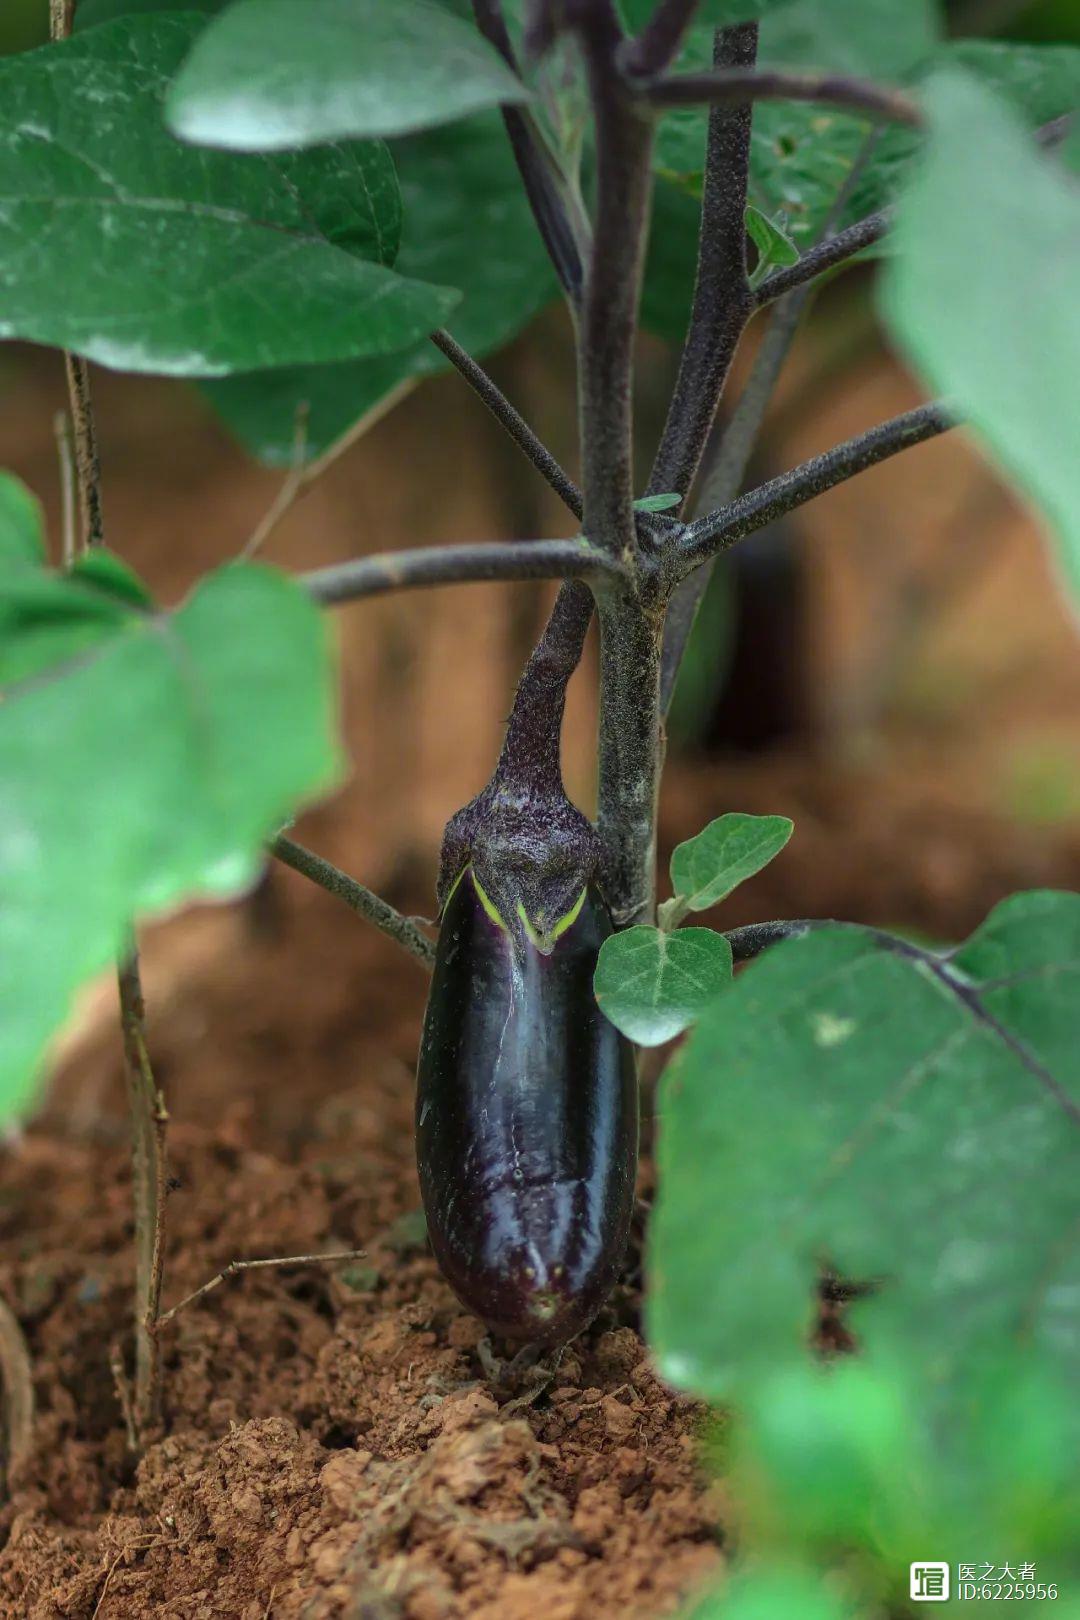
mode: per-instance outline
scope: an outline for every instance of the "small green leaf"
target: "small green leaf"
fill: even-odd
[[[798,262],[800,256],[798,249],[780,226],[756,207],[748,205],[745,212],[746,229],[757,247],[759,256],[758,267],[774,265],[790,265]]]
[[[933,75],[924,91],[932,125],[925,158],[901,207],[894,235],[895,250],[881,288],[881,308],[893,332],[930,387],[951,397],[1002,466],[1050,519],[1064,573],[1075,595],[1080,595],[1080,457],[1077,453],[1075,414],[1080,357],[1080,195],[1054,160],[1039,153],[1014,113],[968,74],[952,70]],[[986,201],[986,175],[994,176],[992,206]]]
[[[793,833],[793,821],[783,816],[755,816],[738,813],[730,813],[717,818],[695,837],[677,846],[671,857],[671,877],[676,898],[682,902],[683,913],[707,909],[725,898],[740,884],[762,869],[783,849]]]
[[[646,925],[638,925],[611,936],[601,947],[595,978],[595,994],[602,1011],[623,1034],[642,1046],[659,1045],[686,1030],[732,978],[732,951],[723,935],[704,928],[686,929],[670,934]]]
[[[634,509],[638,511],[653,513],[666,511],[678,506],[683,498],[677,491],[641,497],[634,501]]]
[[[43,522],[40,503],[20,480],[6,472],[0,472],[0,568],[5,571],[26,568],[37,568],[43,562],[45,554]]]
[[[395,136],[441,124],[481,109],[528,99],[526,88],[473,26],[424,0],[255,0],[237,0],[201,34],[169,94],[166,117],[175,133],[197,143],[244,151],[272,151],[346,137]]]
[[[267,158],[194,150],[172,139],[161,122],[164,91],[202,21],[197,15],[169,13],[119,18],[47,47],[0,61],[0,334],[71,348],[116,369],[199,376],[381,354],[409,346],[441,324],[460,297],[453,289],[408,280],[390,269],[398,248],[402,210],[393,164],[382,142],[357,143]],[[64,299],[52,294],[64,282]]]

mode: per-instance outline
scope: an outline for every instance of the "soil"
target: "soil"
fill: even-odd
[[[594,1325],[559,1357],[517,1370],[444,1285],[425,1246],[412,1157],[412,1076],[426,977],[332,898],[278,869],[246,904],[198,911],[147,931],[142,950],[152,1058],[170,1107],[165,1305],[178,1302],[236,1259],[363,1249],[353,1260],[241,1272],[181,1310],[162,1332],[165,1402],[163,1429],[138,1461],[128,1448],[113,1363],[130,1358],[132,1224],[123,1078],[111,984],[85,997],[42,1113],[0,1152],[0,1293],[19,1316],[32,1356],[38,1410],[33,1458],[0,1492],[0,1615],[5,1620],[534,1620],[644,1620],[670,1612],[724,1567],[738,1516],[698,1463],[703,1411],[657,1378],[641,1335],[641,1248],[651,1183],[647,1158],[642,1173],[642,1217],[624,1278]],[[1043,679],[1017,680],[1017,641],[996,669],[1008,692],[995,709],[957,708],[929,679],[887,723],[860,713],[858,748],[815,747],[749,764],[675,764],[666,779],[662,834],[667,847],[729,808],[792,814],[799,833],[779,860],[728,902],[720,926],[775,916],[842,916],[947,939],[962,937],[1009,891],[1041,885],[1080,888],[1080,835],[1074,821],[1018,822],[993,801],[991,761],[1004,733],[1023,739],[1031,715],[1075,711],[1073,665],[1048,707]],[[518,647],[506,642],[504,599],[477,591],[464,637],[460,605],[427,620],[425,662],[394,662],[395,648],[420,644],[414,603],[372,608],[369,634],[344,636],[345,719],[358,770],[350,789],[300,823],[297,836],[372,882],[407,911],[430,910],[436,828],[482,781]],[[106,378],[107,467],[122,549],[166,593],[226,553],[275,481],[245,472],[223,440],[151,391],[130,401]],[[313,495],[317,544],[300,518],[278,552],[294,567],[361,550],[348,520],[387,441],[376,432],[336,492]],[[446,533],[496,532],[489,503],[461,495]],[[5,458],[48,489],[49,444],[36,438]],[[479,425],[446,417],[439,455],[454,465]],[[34,369],[25,384],[23,420],[50,421],[49,392]],[[165,473],[169,507],[144,545],[137,517]],[[378,510],[382,545],[412,539],[412,515]],[[403,462],[431,437],[423,416],[395,431]],[[589,702],[577,714],[573,760],[588,755]],[[1027,650],[1040,643],[1039,617],[1030,610]],[[861,650],[843,654],[860,685]]]

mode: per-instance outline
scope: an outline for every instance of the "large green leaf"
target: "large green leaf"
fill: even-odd
[[[695,13],[697,23],[714,27],[754,20],[769,12],[790,4],[790,0],[703,0]],[[619,10],[627,29],[636,33],[646,25],[658,8],[659,0],[619,0]]]
[[[130,923],[196,896],[232,895],[255,878],[266,838],[305,801],[331,784],[338,772],[331,659],[325,622],[302,589],[261,565],[231,565],[206,578],[178,610],[168,615],[142,610],[132,601],[124,566],[116,562],[75,577],[21,571],[0,581],[0,758],[0,1118],[26,1106],[46,1043],[68,1012],[75,989],[121,953]]]
[[[238,150],[270,151],[345,137],[394,136],[431,127],[495,105],[523,101],[528,94],[520,81],[474,27],[427,0],[258,0],[236,0],[199,37],[168,98],[168,120],[176,133],[192,141]]]
[[[388,268],[397,251],[401,203],[389,154],[380,143],[361,143],[275,159],[193,151],[170,137],[160,121],[163,93],[202,19],[183,14],[122,18],[0,65],[0,334],[71,347],[115,368],[211,376],[231,370],[375,354],[407,346],[445,319],[458,294],[398,276]]]
[[[661,1101],[660,1188],[652,1234],[649,1327],[662,1371],[674,1382],[711,1397],[724,1397],[768,1365],[801,1360],[812,1316],[813,1283],[822,1263],[877,1288],[852,1314],[867,1355],[900,1355],[931,1385],[951,1386],[1010,1345],[1024,1345],[1075,1371],[1080,1349],[1080,1264],[1075,1249],[1080,1210],[1080,896],[1036,892],[1005,901],[947,964],[854,930],[827,928],[770,950],[709,1006],[665,1083]]]
[[[1064,571],[1074,592],[1080,592],[1080,442],[1076,410],[1080,347],[1080,194],[1057,165],[1036,150],[1016,116],[971,76],[951,70],[934,77],[926,88],[932,128],[924,163],[901,209],[894,237],[896,253],[883,284],[881,308],[894,334],[932,389],[948,393],[999,462],[1051,521]]]
[[[480,356],[508,341],[556,293],[555,279],[533,221],[498,113],[486,113],[445,129],[394,144],[406,215],[397,269],[415,278],[448,282],[464,290],[464,300],[449,322],[450,331],[471,354]],[[297,405],[308,402],[308,451],[318,454],[405,381],[447,369],[443,355],[427,340],[397,355],[376,360],[234,377],[207,386],[213,405],[246,445],[265,461],[281,464],[291,459]]]
[[[681,1033],[693,1023],[729,983],[732,973],[732,951],[724,935],[705,928],[688,928],[669,933],[649,925],[639,925],[611,935],[602,946],[595,975],[595,996],[606,1016],[628,1038],[643,1046],[657,1046]]]
[[[74,13],[73,26],[75,32],[110,21],[120,16],[166,12],[184,12],[206,14],[213,14],[224,9],[228,0],[165,0],[78,0]]]

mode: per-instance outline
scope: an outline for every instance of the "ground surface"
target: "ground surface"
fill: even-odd
[[[482,1330],[442,1284],[419,1235],[411,1137],[412,1082],[425,976],[331,899],[282,871],[258,904],[195,914],[150,932],[143,949],[153,1057],[172,1112],[165,1304],[177,1301],[235,1258],[365,1247],[365,1257],[333,1270],[309,1266],[235,1277],[164,1329],[166,1430],[136,1467],[128,1452],[109,1359],[116,1342],[129,1349],[131,1218],[123,1085],[110,986],[89,996],[44,1111],[24,1137],[0,1149],[0,1292],[18,1314],[32,1351],[39,1413],[34,1463],[0,1500],[0,1620],[626,1620],[650,1620],[720,1570],[737,1526],[736,1508],[697,1469],[701,1412],[655,1379],[641,1337],[637,1253],[607,1310],[548,1377],[500,1388],[483,1356]],[[1015,888],[1080,885],[1076,752],[1080,665],[1031,529],[974,472],[970,455],[953,438],[837,492],[802,536],[813,600],[819,742],[785,759],[737,767],[675,765],[664,787],[668,845],[728,809],[792,814],[798,833],[781,858],[710,920],[724,927],[763,917],[833,915],[958,939]],[[483,782],[537,606],[535,594],[491,588],[359,605],[342,618],[344,712],[355,775],[335,802],[304,820],[299,835],[412,910],[430,909],[437,828]],[[271,554],[293,567],[422,539],[550,532],[551,510],[521,493],[519,466],[493,461],[482,413],[441,385],[373,435],[284,525]],[[237,547],[274,492],[177,392],[104,378],[100,387],[109,535],[167,600]],[[55,479],[48,427],[61,390],[52,356],[20,372],[0,456],[49,496]],[[877,369],[777,448],[784,464],[910,402],[904,382]],[[591,744],[588,682],[576,682],[567,753],[571,786],[584,797]],[[964,541],[942,609],[932,613],[938,563]]]

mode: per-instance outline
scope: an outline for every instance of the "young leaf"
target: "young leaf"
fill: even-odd
[[[0,638],[6,683],[0,704],[4,834],[0,848],[0,1119],[26,1108],[44,1047],[68,1012],[75,989],[117,957],[133,921],[195,897],[233,895],[255,878],[265,838],[337,775],[332,672],[326,625],[304,592],[274,570],[237,564],[207,577],[175,614],[152,614],[84,579],[46,574],[0,578]]]
[[[638,498],[633,504],[636,511],[652,513],[663,512],[678,506],[682,500],[682,496],[677,492],[667,492]]]
[[[11,570],[39,567],[44,559],[44,532],[40,504],[23,483],[8,472],[0,472],[0,569],[5,573]]]
[[[164,91],[201,21],[196,15],[168,14],[125,18],[84,31],[69,41],[0,61],[0,334],[69,347],[114,368],[196,375],[377,354],[408,346],[443,321],[459,297],[454,291],[409,280],[388,269],[397,251],[401,202],[389,154],[380,143],[360,143],[274,159],[192,151],[171,138],[160,121]]]
[[[901,208],[894,238],[896,252],[883,283],[880,306],[895,336],[933,389],[948,394],[1002,466],[1046,514],[1058,540],[1060,561],[1073,591],[1080,594],[1080,469],[1075,430],[1076,381],[1080,368],[1080,196],[1052,160],[1039,154],[1013,113],[968,75],[952,71],[933,76],[925,89],[932,125],[925,160]],[[986,201],[985,175],[994,175],[992,207]]]
[[[654,1047],[670,1039],[691,1025],[732,978],[732,949],[723,935],[705,928],[692,928],[669,933],[641,924],[611,936],[602,945],[595,977],[595,993],[601,1009],[623,1034],[640,1045]]]
[[[799,250],[781,227],[753,205],[749,205],[745,212],[746,229],[758,250],[758,268],[774,265],[790,265],[799,261]]]
[[[528,91],[476,28],[425,0],[256,0],[237,0],[200,35],[167,100],[169,126],[180,136],[198,143],[245,151],[272,151],[346,137],[395,136],[441,124],[486,107],[527,100]]]
[[[445,282],[464,290],[464,300],[449,321],[449,330],[477,358],[508,341],[556,292],[555,278],[533,221],[499,114],[485,113],[445,129],[397,143],[395,152],[404,205],[404,227],[396,269],[424,281]],[[212,404],[241,440],[264,461],[287,465],[292,461],[296,406],[303,400],[309,404],[307,449],[318,456],[360,417],[376,409],[409,379],[444,371],[449,363],[427,339],[393,356],[329,366],[314,366],[224,379],[205,386]]]
[[[1080,1209],[1080,1055],[1076,1010],[1080,993],[1080,896],[1034,892],[1005,901],[945,966],[911,948],[889,949],[857,929],[824,929],[770,950],[705,1011],[662,1098],[659,1195],[653,1225],[651,1336],[664,1376],[707,1397],[723,1397],[769,1363],[779,1365],[804,1356],[815,1277],[826,1262],[846,1278],[877,1285],[851,1316],[866,1356],[896,1355],[939,1389],[956,1388],[987,1353],[1022,1344],[1071,1376],[1080,1342],[1080,1264],[1074,1243]]]
[[[676,846],[671,858],[671,878],[676,898],[681,901],[681,912],[705,910],[727,897],[736,887],[759,871],[780,853],[792,835],[794,829],[792,820],[781,816],[756,816],[738,813],[728,813],[714,820],[699,835]]]

